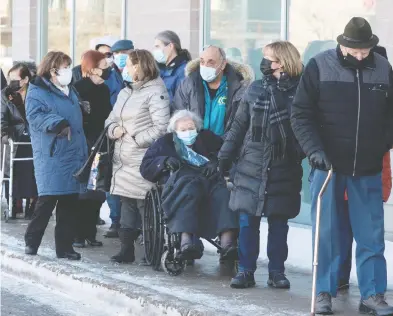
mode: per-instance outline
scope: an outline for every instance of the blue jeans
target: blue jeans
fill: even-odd
[[[351,226],[350,222],[349,211],[349,205],[347,200],[344,200],[344,206],[343,210],[339,215],[339,221],[341,238],[340,243],[340,257],[339,280],[344,281],[345,283],[349,281],[352,265],[352,253],[353,235]]]
[[[119,196],[108,194],[110,193],[106,193],[106,197],[108,205],[110,209],[110,219],[112,220],[112,224],[118,224],[120,223],[121,211],[121,201]]]
[[[260,225],[261,217],[255,216],[251,216],[245,213],[241,213],[240,216],[239,251],[239,272],[255,272],[260,249]],[[271,216],[273,217],[268,217],[268,224],[269,228],[268,232],[267,255],[269,259],[268,270],[269,268],[269,273],[280,272],[284,273],[285,269],[284,263],[287,259],[288,254],[287,237],[289,228],[287,219]]]
[[[384,254],[384,217],[382,197],[382,181],[380,173],[373,176],[347,176],[335,173],[332,178],[326,190],[322,200],[318,264],[317,287],[317,293],[326,292],[335,297],[337,293],[338,281],[340,274],[340,266],[342,262],[342,248],[341,217],[345,209],[344,194],[347,189],[349,208],[349,219],[353,234],[357,244],[356,255],[357,272],[359,287],[362,299],[367,299],[372,295],[385,293],[387,285],[387,269]],[[317,201],[318,194],[327,176],[327,172],[315,169],[311,184],[313,237],[315,232]]]

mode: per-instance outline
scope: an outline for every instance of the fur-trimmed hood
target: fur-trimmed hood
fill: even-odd
[[[248,65],[232,61],[227,60],[227,65],[224,71],[225,73],[228,69],[228,67],[231,67],[238,76],[242,78],[241,82],[242,81],[247,81],[251,82],[254,81],[255,77],[254,72],[250,66]],[[200,59],[196,58],[187,63],[185,70],[185,74],[187,78],[192,72],[199,71],[200,63]]]

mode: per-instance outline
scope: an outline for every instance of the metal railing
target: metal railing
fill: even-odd
[[[5,222],[8,222],[10,216],[12,212],[13,190],[13,180],[14,162],[21,161],[32,161],[34,157],[18,158],[14,158],[16,151],[17,146],[31,146],[31,142],[15,142],[11,139],[9,139],[9,144],[3,144],[3,151],[2,156],[3,154],[1,173],[1,197],[0,210],[0,214],[4,214]],[[3,206],[2,202],[5,195],[5,189],[4,185],[8,180],[9,186],[9,197],[8,201],[9,201],[8,209],[3,211]],[[4,177],[5,169],[5,164],[7,153],[7,147],[11,148],[10,149],[9,158],[10,164],[9,177],[7,178]]]

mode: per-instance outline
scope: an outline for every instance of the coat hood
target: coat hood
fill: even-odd
[[[239,63],[231,60],[227,60],[227,65],[224,71],[224,72],[228,72],[228,68],[232,68],[237,75],[242,78],[242,81],[247,81],[252,82],[255,78],[254,72],[253,71],[251,67],[245,64]],[[198,57],[197,59],[191,60],[187,65],[185,69],[185,73],[186,77],[190,75],[192,73],[196,71],[199,71],[200,64],[200,60]]]

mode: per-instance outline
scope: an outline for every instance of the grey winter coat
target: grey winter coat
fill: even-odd
[[[113,171],[111,189],[111,194],[138,199],[144,199],[147,192],[152,188],[153,184],[142,177],[139,170],[143,158],[149,146],[156,140],[165,134],[170,117],[169,96],[165,85],[162,79],[159,77],[140,85],[134,84],[121,90],[116,103],[111,113],[105,123],[106,126],[110,125],[108,129],[108,134],[110,138],[115,139],[114,130],[117,127],[123,127],[126,133],[119,139],[115,140],[113,159]]]
[[[174,99],[171,105],[172,112],[183,109],[187,109],[192,111],[197,114],[203,119],[205,114],[205,95],[202,77],[200,75],[200,59],[195,59],[188,63],[185,69],[186,77],[181,83],[177,89]],[[254,74],[252,70],[249,66],[231,61],[229,61],[224,71],[226,78],[227,76],[228,88],[227,104],[225,122],[225,133],[227,133],[232,123],[238,107],[245,91],[250,84],[254,79]]]
[[[276,161],[271,160],[272,148],[269,141],[270,125],[268,127],[263,141],[253,141],[252,134],[255,128],[252,123],[255,112],[254,105],[259,95],[268,93],[261,79],[251,84],[244,96],[244,99],[237,112],[231,128],[227,135],[219,154],[219,159],[228,159],[232,161],[238,156],[229,206],[234,211],[245,212],[253,216],[279,216],[287,219],[296,217],[300,210],[300,198],[302,171],[301,162],[304,155],[293,134],[288,135],[290,140],[287,144],[287,154],[284,159]],[[285,91],[278,91],[282,97],[290,114],[294,96],[299,78],[295,78],[287,87]]]

